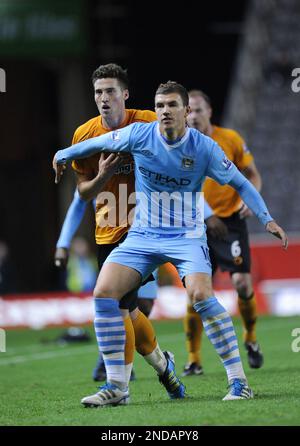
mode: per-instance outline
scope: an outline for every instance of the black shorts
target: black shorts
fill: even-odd
[[[228,234],[225,240],[221,240],[214,238],[207,233],[207,240],[210,252],[210,256],[212,265],[212,272],[214,273],[218,267],[223,271],[227,271],[232,274],[236,272],[246,273],[250,273],[251,266],[251,262],[248,231],[245,219],[239,219],[239,214],[238,212],[229,217],[220,218],[226,225],[228,229]]]
[[[99,270],[100,271],[103,265],[110,253],[126,239],[128,233],[125,233],[117,243],[97,245],[97,258]],[[127,294],[120,300],[119,305],[119,309],[127,309],[131,312],[138,307],[138,302],[137,289]],[[150,281],[154,280],[152,273],[143,283],[143,285]]]

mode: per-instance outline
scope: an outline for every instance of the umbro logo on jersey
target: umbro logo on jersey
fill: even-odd
[[[183,158],[182,161],[182,168],[187,169],[193,169],[194,165],[194,159],[190,158]]]
[[[141,151],[142,155],[146,156],[147,157],[152,157],[153,155],[153,154],[150,150],[146,149],[142,150]]]

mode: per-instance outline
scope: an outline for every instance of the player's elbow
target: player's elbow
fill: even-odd
[[[85,188],[83,183],[81,183],[77,186],[80,199],[86,202],[87,202],[93,199],[95,197],[92,197],[88,190]]]

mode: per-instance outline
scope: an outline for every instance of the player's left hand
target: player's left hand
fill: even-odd
[[[66,168],[66,164],[58,164],[55,156],[54,156],[52,164],[55,172],[55,183],[58,184],[60,180],[62,175],[63,175],[64,171]]]
[[[116,153],[110,153],[105,159],[105,153],[101,152],[98,165],[99,169],[98,174],[99,176],[106,177],[110,178],[116,171],[118,168],[122,163],[124,159],[124,154]]]
[[[287,235],[281,227],[273,220],[266,224],[266,230],[272,234],[276,237],[282,240],[282,245],[284,249],[287,249],[288,245],[288,239]]]
[[[213,215],[208,218],[205,221],[207,228],[207,230],[211,236],[215,238],[220,240],[224,240],[228,234],[228,230],[226,225],[225,224],[221,219],[214,215]]]
[[[62,247],[56,249],[54,257],[54,262],[56,267],[64,269],[67,265],[69,256],[69,249]]]
[[[248,206],[244,203],[242,203],[242,205],[239,211],[239,215],[240,219],[244,219],[253,216],[253,213]]]

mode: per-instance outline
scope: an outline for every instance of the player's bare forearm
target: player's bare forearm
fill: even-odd
[[[110,176],[104,175],[100,175],[98,174],[94,179],[87,181],[83,181],[79,183],[78,184],[78,190],[81,198],[85,201],[89,201],[93,199],[104,189],[105,185],[110,178],[113,174],[109,175]]]
[[[99,160],[99,170],[97,175],[93,178],[85,178],[79,175],[78,175],[78,189],[80,196],[83,200],[88,201],[95,198],[104,188],[107,182],[112,176],[118,168],[122,162],[123,156],[117,153],[116,154],[112,153],[106,158],[104,153],[101,153]]]

